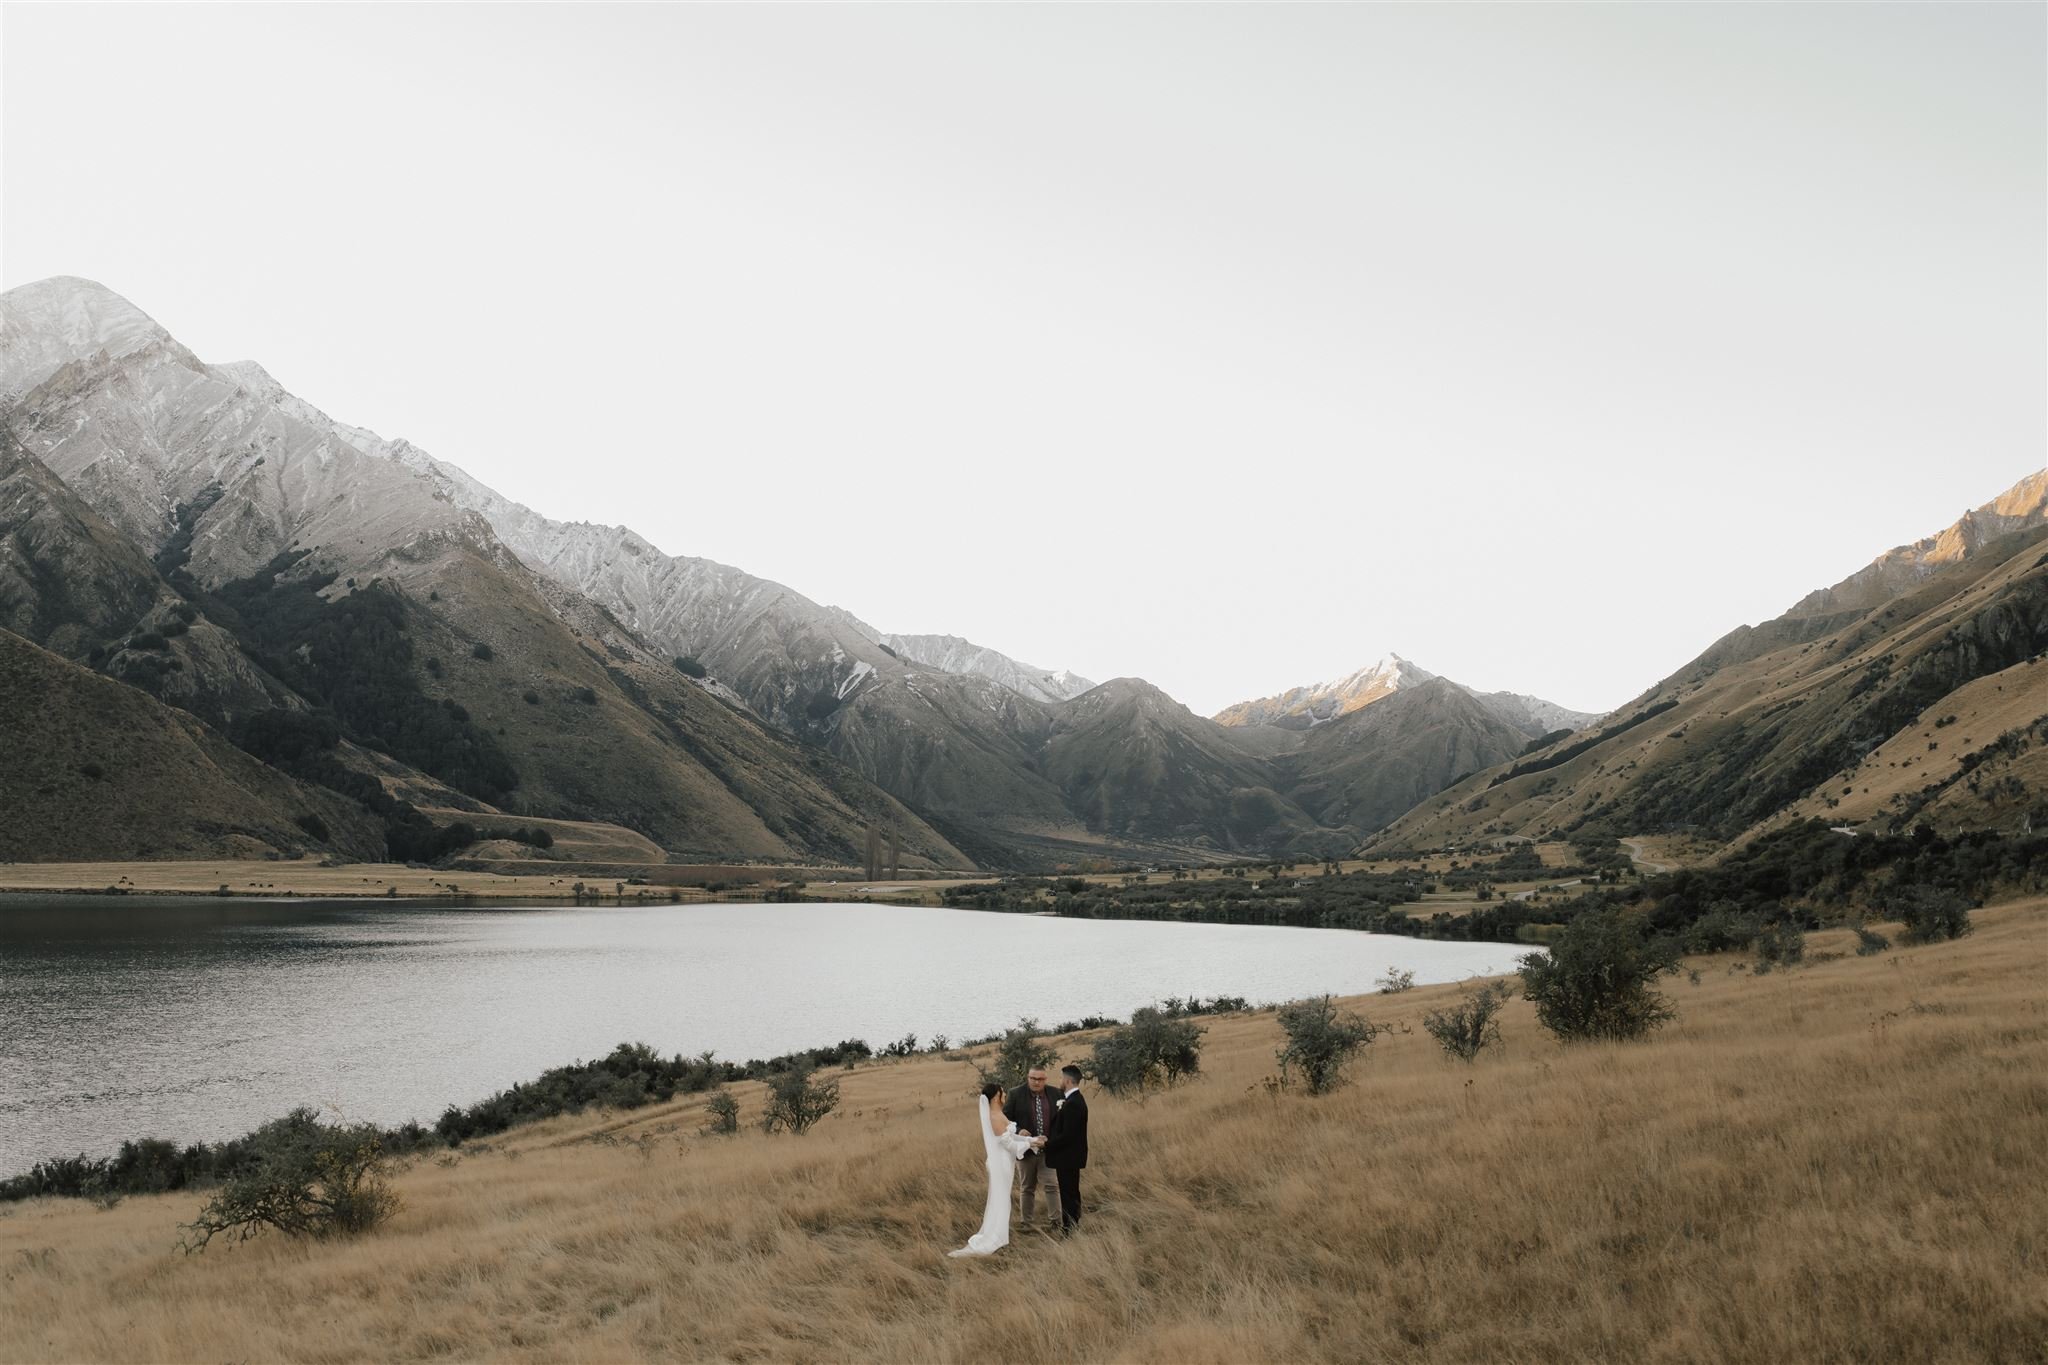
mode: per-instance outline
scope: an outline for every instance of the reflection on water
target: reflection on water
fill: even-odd
[[[469,1103],[551,1066],[602,1054],[622,1040],[743,1060],[856,1037],[877,1046],[907,1034],[983,1035],[1027,1014],[1049,1025],[1091,1013],[1122,1014],[1167,995],[1241,994],[1257,1002],[1365,990],[1391,965],[1412,969],[1420,983],[1507,971],[1522,950],[1511,945],[1443,943],[1350,932],[1201,924],[1075,920],[873,905],[465,908],[182,898],[0,897],[0,1175],[61,1152],[106,1152],[124,1138],[151,1135],[186,1141],[235,1136],[300,1103],[356,1120],[431,1122],[448,1103]]]

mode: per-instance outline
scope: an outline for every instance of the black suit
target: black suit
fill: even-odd
[[[1077,1090],[1064,1098],[1054,1113],[1043,1154],[1047,1165],[1056,1171],[1061,1199],[1062,1229],[1071,1233],[1078,1225],[1082,1211],[1079,1183],[1080,1171],[1087,1166],[1087,1106]]]
[[[1043,1099],[1045,1121],[1039,1122],[1034,1114],[1033,1094],[1027,1085],[1021,1085],[1009,1092],[1004,1109],[1005,1118],[1018,1125],[1020,1131],[1036,1136],[1049,1136],[1050,1120],[1060,1095],[1048,1087],[1038,1093]]]

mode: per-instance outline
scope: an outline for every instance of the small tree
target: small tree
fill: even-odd
[[[738,1130],[739,1102],[729,1090],[721,1086],[711,1092],[707,1101],[708,1117],[703,1129],[704,1133],[723,1136],[736,1134]]]
[[[1135,1012],[1130,1024],[1119,1027],[1097,1043],[1086,1071],[1111,1094],[1141,1093],[1151,1085],[1171,1085],[1184,1076],[1198,1073],[1202,1028],[1178,1013],[1147,1006]]]
[[[336,1126],[320,1123],[316,1109],[302,1107],[257,1129],[248,1140],[252,1158],[237,1167],[192,1223],[184,1227],[180,1246],[188,1252],[203,1250],[216,1235],[241,1243],[267,1227],[295,1237],[361,1233],[376,1227],[395,1211],[399,1201],[385,1182],[380,1136],[375,1125]]]
[[[1795,966],[1804,961],[1805,937],[1798,927],[1788,921],[1779,920],[1760,930],[1755,940],[1755,960],[1752,970],[1757,975],[1767,974],[1775,968]]]
[[[1383,1030],[1354,1014],[1338,1012],[1330,995],[1285,1004],[1276,1015],[1287,1040],[1277,1054],[1281,1064],[1283,1084],[1290,1081],[1297,1069],[1310,1094],[1324,1094],[1342,1084],[1342,1068]]]
[[[794,1135],[801,1135],[837,1107],[840,1089],[836,1080],[814,1081],[809,1067],[798,1067],[777,1074],[769,1080],[769,1097],[763,1120],[764,1131],[773,1133],[785,1128]]]
[[[1676,1016],[1650,984],[1657,975],[1676,968],[1676,943],[1670,939],[1647,940],[1635,922],[1616,909],[1578,913],[1551,941],[1548,953],[1523,957],[1520,969],[1525,997],[1536,1005],[1539,1021],[1564,1041],[1639,1038]]]
[[[1883,935],[1860,925],[1854,927],[1858,942],[1856,952],[1858,956],[1869,956],[1886,951],[1891,947],[1890,941]]]
[[[1924,944],[1957,939],[1971,932],[1970,915],[1972,908],[1967,900],[1953,891],[1926,887],[1911,887],[1890,897],[1889,908],[1904,924],[1903,941],[1910,944]]]
[[[1511,994],[1506,983],[1490,983],[1480,988],[1476,994],[1464,997],[1453,1009],[1425,1013],[1424,1028],[1451,1056],[1470,1064],[1484,1048],[1502,1044],[1498,1016]]]
[[[977,1066],[980,1084],[996,1083],[1007,1091],[1024,1084],[1027,1073],[1034,1068],[1050,1066],[1057,1054],[1037,1036],[1039,1025],[1035,1019],[1025,1018],[1002,1035],[996,1053],[989,1066]]]
[[[1386,994],[1402,993],[1414,987],[1414,972],[1390,966],[1385,973],[1376,983],[1379,993]]]

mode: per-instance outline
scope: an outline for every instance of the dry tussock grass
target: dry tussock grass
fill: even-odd
[[[1350,1088],[1323,1100],[1266,1091],[1278,1029],[1269,1013],[1212,1020],[1201,1079],[1141,1104],[1095,1096],[1087,1230],[1065,1245],[1025,1232],[996,1259],[947,1261],[978,1219],[981,1176],[967,1066],[927,1057],[846,1072],[843,1111],[804,1138],[699,1138],[700,1103],[537,1124],[447,1165],[427,1158],[397,1180],[406,1205],[388,1230],[355,1242],[259,1242],[187,1258],[168,1250],[195,1197],[136,1198],[111,1211],[47,1200],[0,1215],[0,1359],[242,1360],[523,1359],[1342,1361],[2023,1361],[2048,1359],[2048,1000],[2048,901],[1980,911],[1978,934],[1954,944],[1832,960],[1759,979],[1703,958],[1701,983],[1669,982],[1681,1020],[1647,1044],[1564,1049],[1544,1039],[1521,1001],[1505,1017],[1507,1054],[1467,1067],[1442,1057],[1419,1028],[1422,1012],[1456,995],[1448,986],[1354,1002],[1373,1018],[1410,1027],[1378,1042]],[[1815,935],[1813,955],[1844,952],[1847,933]]]

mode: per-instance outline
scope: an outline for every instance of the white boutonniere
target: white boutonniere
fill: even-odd
[[[1062,1109],[1067,1101],[1063,1098],[1055,1102],[1055,1110]]]

